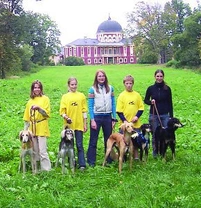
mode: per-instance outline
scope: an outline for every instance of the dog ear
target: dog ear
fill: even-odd
[[[22,140],[22,132],[24,131],[20,131],[19,134],[19,139]]]
[[[122,123],[120,127],[120,129],[124,132],[126,128],[126,124],[124,123]]]
[[[66,134],[65,136],[66,132],[66,130],[65,129],[61,131],[61,138],[65,138]]]
[[[31,131],[30,131],[28,131],[28,136],[31,141],[33,137],[33,135]]]

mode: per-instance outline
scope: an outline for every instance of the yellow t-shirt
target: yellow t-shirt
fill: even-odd
[[[68,126],[74,130],[79,130],[84,131],[84,122],[83,113],[86,113],[87,111],[87,107],[86,98],[84,94],[80,92],[68,92],[62,96],[60,104],[60,115],[66,114],[70,119],[71,117],[72,122],[71,124],[67,124],[67,122],[64,118],[64,126],[68,125]]]
[[[30,124],[29,130],[33,132],[35,135],[36,136],[42,136],[49,137],[50,135],[48,123],[48,119],[50,116],[50,101],[48,97],[44,95],[40,96],[42,97],[36,97],[33,99],[31,99],[27,102],[26,107],[24,113],[23,120],[26,121],[30,122]],[[34,111],[31,111],[31,107],[34,105],[36,105],[40,107],[45,111],[48,116],[49,117],[45,117],[40,113],[39,113],[37,109],[35,112],[35,117],[34,115]],[[35,121],[34,120],[36,121],[35,125],[35,127],[31,121]]]
[[[124,114],[124,116],[128,122],[131,122],[135,115],[137,114],[138,110],[144,110],[144,105],[142,99],[142,98],[139,93],[135,91],[129,92],[125,90],[118,96],[117,101],[117,106],[116,111]],[[134,125],[135,128],[139,128],[141,125],[140,119],[138,119],[138,120]],[[121,124],[122,123],[120,119],[120,126]]]

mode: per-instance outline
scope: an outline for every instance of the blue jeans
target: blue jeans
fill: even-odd
[[[97,147],[98,137],[100,130],[101,126],[102,127],[104,139],[104,148],[106,153],[106,144],[108,139],[112,132],[112,120],[111,115],[97,115],[99,116],[95,116],[94,119],[97,125],[97,129],[92,129],[90,124],[90,137],[88,149],[87,154],[87,161],[90,166],[94,166],[96,162],[96,155]],[[112,161],[110,157],[108,157],[107,162],[109,162],[110,163]]]
[[[157,115],[150,114],[149,117],[149,123],[151,124],[153,133],[152,140],[153,155],[155,156],[155,131],[158,125],[159,127],[160,123],[160,122]],[[160,119],[163,126],[164,127],[166,128],[167,127],[167,123],[169,119],[169,115],[167,114],[163,114],[165,115],[160,115]]]
[[[74,131],[75,134],[76,144],[78,156],[78,161],[79,167],[86,167],[85,157],[84,153],[83,142],[83,131],[77,130]]]

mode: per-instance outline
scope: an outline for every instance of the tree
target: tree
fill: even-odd
[[[182,34],[178,34],[173,37],[173,41],[175,52],[175,58],[176,60],[181,62],[182,65],[191,66],[197,66],[201,64],[199,45],[199,44],[201,36],[200,30],[201,32],[201,12],[198,11],[193,14],[187,18],[184,22],[185,30]]]
[[[164,27],[162,19],[162,9],[161,5],[157,4],[153,5],[149,5],[148,3],[142,2],[138,2],[135,7],[132,13],[128,14],[127,18],[129,23],[127,31],[132,36],[134,40],[135,48],[138,51],[137,45],[138,47],[140,44],[141,50],[144,45],[145,50],[147,48],[151,49],[152,57],[158,57],[158,63],[161,63],[162,59],[161,58],[161,52],[163,49],[167,44],[166,38],[166,34],[164,31]],[[148,58],[148,54],[144,56]],[[141,57],[138,58],[141,59]],[[154,62],[154,60],[151,61]]]
[[[14,36],[13,29],[13,28],[15,24],[15,16],[7,10],[3,8],[1,9],[0,10],[0,67],[1,77],[3,80],[6,76],[6,72],[12,71],[20,69],[21,63],[20,59],[18,56],[18,49],[16,45],[16,40],[18,39]]]
[[[28,44],[33,47],[34,51],[34,55],[32,57],[32,61],[35,63],[42,65],[47,64],[49,61],[49,57],[54,54],[57,54],[60,50],[60,48],[61,44],[59,39],[60,33],[56,24],[54,21],[52,21],[48,15],[43,15],[36,13],[29,12],[20,17],[25,21],[24,25],[24,29],[26,32],[25,38],[24,39],[24,43]]]

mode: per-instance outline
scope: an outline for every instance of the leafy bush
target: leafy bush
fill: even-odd
[[[68,66],[78,66],[85,65],[83,59],[82,58],[71,56],[73,57],[67,57],[64,62],[65,65]]]
[[[138,61],[138,63],[143,64],[156,64],[158,60],[158,58],[157,54],[151,51],[147,51],[144,53],[143,54]]]
[[[180,62],[175,60],[172,60],[166,63],[166,67],[180,68],[181,68],[181,63]]]

